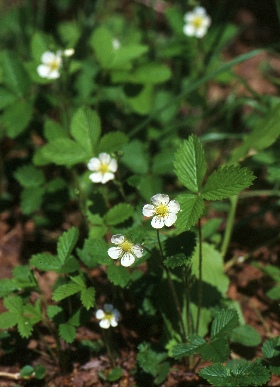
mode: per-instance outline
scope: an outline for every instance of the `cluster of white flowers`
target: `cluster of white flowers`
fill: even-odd
[[[118,310],[114,308],[112,304],[105,304],[103,309],[98,309],[96,312],[95,316],[99,321],[100,319],[99,326],[104,329],[108,329],[110,326],[115,327],[117,326],[120,319],[120,314]]]
[[[95,183],[100,183],[104,184],[108,182],[110,180],[114,179],[115,175],[114,174],[117,170],[117,161],[108,154],[106,153],[100,153],[98,157],[94,157],[89,160],[88,165],[87,165],[89,170],[94,172],[88,177]]]
[[[186,24],[184,25],[183,30],[184,34],[188,36],[193,36],[199,38],[201,38],[205,36],[209,27],[211,23],[211,18],[207,14],[205,8],[199,6],[194,8],[195,9],[191,12],[187,12],[184,16],[184,20]]]
[[[67,49],[63,51],[60,50],[56,52],[47,51],[43,53],[41,57],[41,61],[42,63],[37,67],[37,71],[40,77],[48,79],[56,79],[60,77],[60,71],[63,61],[63,57],[69,57],[73,55],[74,53],[74,49]]]

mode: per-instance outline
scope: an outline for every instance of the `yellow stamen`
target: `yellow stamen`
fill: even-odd
[[[58,70],[60,66],[60,65],[59,61],[55,59],[55,60],[52,61],[49,66],[52,72],[53,71]]]
[[[159,216],[164,217],[168,215],[169,211],[168,206],[164,204],[160,203],[162,204],[159,204],[159,205],[155,207],[156,215]]]
[[[196,16],[192,21],[193,26],[197,29],[201,27],[203,23],[203,18],[200,16]]]
[[[134,243],[129,242],[131,241],[125,240],[120,246],[121,248],[125,253],[130,252],[131,252],[133,244]]]
[[[101,172],[103,174],[107,173],[109,171],[109,167],[108,164],[102,164],[102,162],[99,168],[99,172]]]

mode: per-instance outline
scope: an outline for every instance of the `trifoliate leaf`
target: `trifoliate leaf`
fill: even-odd
[[[157,352],[151,348],[151,345],[145,342],[139,345],[138,348],[139,351],[137,355],[137,361],[140,367],[146,372],[154,376],[154,377],[158,375],[159,367],[162,362],[167,359],[167,353],[163,352]]]
[[[88,108],[79,108],[73,116],[71,121],[70,132],[77,142],[82,148],[86,150],[87,154],[92,155],[94,154],[95,148],[101,132],[101,125],[99,116],[96,112]]]
[[[199,352],[199,348],[205,344],[206,342],[203,338],[199,336],[194,334],[195,335],[188,336],[187,339],[188,343],[182,343],[178,344],[173,347],[172,348],[172,356],[177,359],[194,354]]]
[[[122,150],[122,148],[126,145],[128,141],[128,137],[125,133],[118,131],[114,131],[116,132],[110,132],[104,135],[101,139],[99,144],[97,148],[97,153],[105,152],[108,153],[113,153]]]
[[[65,232],[60,236],[58,241],[57,248],[58,257],[62,263],[65,262],[68,257],[69,257],[77,242],[79,234],[78,230],[76,227],[72,227]]]
[[[122,266],[116,266],[115,264],[111,264],[107,269],[107,274],[108,278],[114,285],[119,286],[123,288],[127,286],[129,284],[130,280],[130,276],[128,271],[127,268],[126,268]]]
[[[133,208],[130,204],[124,203],[119,203],[113,207],[107,212],[103,218],[106,224],[109,225],[115,225],[119,224],[123,222],[132,216],[134,212]]]
[[[39,186],[44,183],[44,176],[43,172],[39,169],[32,165],[25,165],[19,168],[18,168],[14,174],[15,177],[18,182],[24,187],[35,187]]]
[[[202,192],[202,198],[209,200],[219,200],[227,198],[236,195],[244,189],[249,187],[254,179],[253,173],[246,168],[241,168],[238,166],[231,165],[222,167],[212,173],[207,180]]]
[[[179,215],[175,224],[179,231],[184,231],[190,229],[196,223],[203,213],[204,209],[204,204],[203,199],[199,196],[191,194],[183,194],[176,197],[176,200],[179,202],[181,210],[177,215]]]
[[[185,187],[194,192],[200,192],[201,186],[206,170],[206,162],[204,154],[200,140],[196,136],[192,135],[187,141],[186,139],[175,154],[174,169],[176,174],[178,178]]]
[[[68,343],[72,343],[75,339],[76,335],[76,331],[75,327],[71,324],[67,323],[63,323],[59,325],[59,334],[62,339]]]
[[[33,273],[29,267],[28,265],[17,265],[13,270],[13,281],[15,285],[16,285],[18,289],[28,288],[32,288],[37,286],[37,281],[36,281]]]
[[[211,340],[212,338],[216,338],[218,337],[223,338],[229,334],[233,329],[237,327],[239,322],[238,317],[237,311],[233,309],[224,309],[217,313],[217,314],[212,324],[211,329]]]
[[[212,340],[212,339],[199,348],[199,352],[203,360],[208,360],[214,362],[223,362],[227,360],[230,355],[230,349],[229,344],[227,338],[219,337]]]
[[[260,344],[261,342],[261,337],[258,331],[251,326],[247,325],[242,325],[235,328],[230,335],[230,338],[232,342],[238,343],[245,346],[256,346]]]

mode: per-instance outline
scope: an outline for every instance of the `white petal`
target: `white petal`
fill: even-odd
[[[92,182],[97,183],[101,182],[103,177],[102,173],[100,172],[95,172],[91,174],[90,173],[89,177]]]
[[[42,64],[37,67],[37,71],[39,75],[40,76],[44,78],[50,79],[51,78],[50,74],[50,70],[49,66],[45,65],[46,64]]]
[[[168,215],[164,217],[164,224],[168,227],[169,227],[175,223],[177,219],[177,215],[174,213],[169,213]]]
[[[195,7],[193,11],[195,14],[200,16],[201,14],[201,16],[206,14],[206,11],[204,7],[198,6],[196,7]]]
[[[125,239],[125,237],[123,235],[119,234],[114,234],[116,235],[112,235],[111,240],[111,242],[118,245],[119,244],[123,243]]]
[[[132,251],[137,258],[141,258],[143,255],[143,249],[140,245],[137,244],[133,245],[132,250]]]
[[[110,326],[110,320],[108,319],[103,319],[99,322],[99,326],[104,329],[108,329]]]
[[[63,54],[64,56],[68,57],[72,56],[75,52],[76,51],[72,48],[70,48],[65,50],[64,49]]]
[[[171,200],[168,205],[169,210],[171,213],[175,213],[179,212],[180,208],[180,206],[178,202],[174,200]]]
[[[60,77],[60,72],[57,70],[52,70],[49,74],[49,79],[56,79]]]
[[[144,216],[149,217],[153,216],[155,214],[155,210],[154,206],[150,204],[145,204],[147,205],[144,205],[142,212]]]
[[[99,169],[101,164],[99,159],[95,157],[90,159],[87,165],[89,170],[94,171],[100,170]]]
[[[110,313],[113,312],[114,308],[112,304],[104,304],[104,310],[106,313]]]
[[[113,316],[114,320],[118,322],[120,318],[120,312],[116,309],[114,309],[113,312]]]
[[[117,259],[121,257],[122,253],[122,249],[119,247],[112,247],[108,249],[108,255],[113,259]]]
[[[188,12],[186,13],[185,13],[183,18],[186,23],[187,23],[190,21],[190,17],[192,20],[193,16],[193,13],[192,12]]]
[[[196,31],[196,37],[200,38],[204,37],[207,31],[207,28],[201,27]]]
[[[102,175],[101,183],[104,184],[111,180],[113,180],[115,176],[114,175],[114,174],[110,172],[107,172]]]
[[[101,309],[100,309],[96,311],[95,316],[97,319],[103,319],[105,315],[104,311]]]
[[[195,31],[194,27],[190,24],[186,24],[188,25],[184,25],[183,30],[184,34],[188,36],[194,36],[195,32]]]
[[[154,216],[151,222],[152,227],[158,229],[163,227],[165,223],[164,222],[164,218],[159,216]]]
[[[98,157],[102,164],[109,164],[109,163],[111,159],[110,155],[106,153],[100,153]]]
[[[117,162],[116,160],[112,158],[108,165],[110,171],[112,172],[116,172],[117,170]]]
[[[48,51],[47,51],[43,53],[41,57],[41,62],[47,64],[49,64],[56,60],[57,58],[56,54],[52,52]]]
[[[118,324],[118,323],[113,316],[110,322],[110,323],[112,327],[116,327]]]
[[[133,264],[135,260],[135,257],[130,253],[125,253],[121,259],[121,265],[125,267],[127,267]]]
[[[151,199],[151,203],[156,206],[160,204],[167,204],[169,201],[169,196],[164,194],[158,194],[154,195]]]

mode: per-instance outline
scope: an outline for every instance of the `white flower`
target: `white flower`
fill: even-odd
[[[48,51],[47,51],[42,54],[41,59],[42,64],[41,64],[37,67],[37,71],[40,77],[50,79],[56,79],[60,77],[60,73],[59,71],[61,67],[62,63],[61,51],[56,52],[56,53]]]
[[[194,37],[200,38],[204,37],[211,23],[211,19],[207,14],[205,8],[201,7],[195,7],[193,11],[191,12],[187,12],[184,16],[184,20],[186,24],[184,25],[183,30],[184,34],[188,36],[196,36]]]
[[[121,46],[121,45],[120,41],[116,38],[113,38],[112,43],[113,48],[114,50],[118,50]]]
[[[108,254],[112,259],[116,259],[121,258],[121,265],[127,267],[133,264],[134,263],[136,258],[141,258],[143,254],[143,249],[140,244],[135,244],[126,239],[123,235],[119,234],[118,234],[111,236],[111,242],[117,245],[117,247],[112,247],[108,249]]]
[[[100,183],[104,184],[110,180],[114,179],[114,174],[117,170],[117,161],[113,158],[111,158],[109,154],[105,153],[100,153],[98,157],[99,158],[95,157],[90,159],[87,166],[89,170],[95,172],[91,174],[90,174],[89,178],[95,183]]]
[[[100,309],[97,310],[95,316],[99,321],[100,319],[99,326],[104,329],[108,329],[110,326],[115,327],[118,325],[118,322],[120,318],[120,314],[118,310],[114,308],[112,304],[105,304],[104,306],[104,310]]]
[[[177,214],[180,210],[180,206],[178,202],[174,200],[169,201],[169,196],[162,194],[155,194],[151,199],[152,204],[148,204],[144,205],[143,210],[143,215],[147,217],[153,217],[151,223],[152,227],[157,229],[161,228],[165,225],[169,227],[174,224],[177,219]]]
[[[73,48],[68,48],[70,49],[66,49],[63,51],[63,55],[66,57],[69,57],[73,55],[74,55],[75,51]]]

